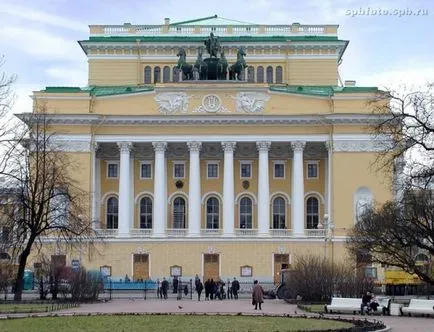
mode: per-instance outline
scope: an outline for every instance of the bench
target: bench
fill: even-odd
[[[411,299],[408,307],[404,307],[400,309],[403,314],[408,314],[408,316],[411,316],[412,312],[414,314],[434,315],[434,300],[412,299]]]
[[[336,312],[352,312],[353,314],[360,313],[361,309],[362,300],[359,298],[345,298],[333,297],[330,305],[325,305],[325,311],[329,313]],[[389,298],[377,298],[378,303],[379,305],[376,312],[372,311],[369,313],[377,313],[375,312],[381,313],[384,315],[389,315],[390,311],[391,299]]]

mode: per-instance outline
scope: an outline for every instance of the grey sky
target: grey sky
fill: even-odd
[[[354,0],[307,0],[298,2],[286,0],[240,0],[198,1],[150,0],[134,1],[120,0],[92,1],[44,0],[20,1],[3,0],[0,6],[0,53],[5,55],[6,63],[4,70],[19,77],[16,85],[17,99],[14,112],[30,111],[30,100],[28,96],[32,91],[48,85],[73,86],[85,86],[87,79],[87,60],[76,41],[88,38],[88,24],[120,24],[127,22],[134,24],[162,24],[164,17],[170,17],[172,22],[210,16],[216,14],[226,18],[265,24],[289,24],[296,22],[303,24],[317,24],[336,23],[340,25],[339,38],[351,40],[340,68],[341,79],[356,79],[359,86],[388,86],[400,83],[417,84],[434,81],[434,42],[434,1],[389,0],[358,1]],[[388,10],[392,15],[383,15]]]

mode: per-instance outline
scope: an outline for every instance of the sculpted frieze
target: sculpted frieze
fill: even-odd
[[[188,101],[190,97],[184,92],[163,92],[165,93],[160,93],[155,96],[155,99],[159,107],[159,112],[164,115],[169,115],[179,113],[187,113],[188,109]]]
[[[240,92],[235,96],[236,104],[236,111],[243,113],[262,113],[264,110],[266,102],[271,98],[267,94],[258,92]]]

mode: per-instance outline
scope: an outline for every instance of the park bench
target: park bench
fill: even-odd
[[[345,298],[333,297],[330,305],[325,305],[325,311],[330,313],[335,312],[352,312],[353,314],[360,313],[362,301],[360,298]],[[371,311],[371,313],[382,313],[383,315],[390,314],[390,310],[391,298],[378,298],[377,300],[379,304],[377,311]]]
[[[411,314],[434,315],[434,300],[415,299],[411,299],[408,307],[404,307],[400,309],[403,314],[408,314],[408,316],[411,316]]]

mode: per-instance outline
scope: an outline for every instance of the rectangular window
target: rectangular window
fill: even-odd
[[[181,179],[185,177],[185,164],[183,163],[174,163],[173,173],[173,177],[176,179]]]
[[[318,163],[316,162],[309,162],[307,165],[307,178],[310,179],[317,179],[318,177]]]
[[[246,178],[250,179],[251,177],[251,170],[252,166],[251,163],[244,162],[243,164],[243,161],[240,165],[240,174],[241,178]]]
[[[142,163],[141,166],[141,172],[140,177],[143,179],[151,179],[152,177],[152,167],[151,163]]]
[[[282,179],[285,178],[285,164],[280,162],[276,162],[275,164],[274,162],[274,178],[278,178]]]
[[[108,163],[107,168],[107,178],[118,178],[118,163]]]
[[[218,164],[216,163],[211,163],[207,164],[207,178],[212,179],[217,179],[219,176]]]
[[[375,279],[377,279],[377,268],[373,267],[365,267],[365,277]]]

